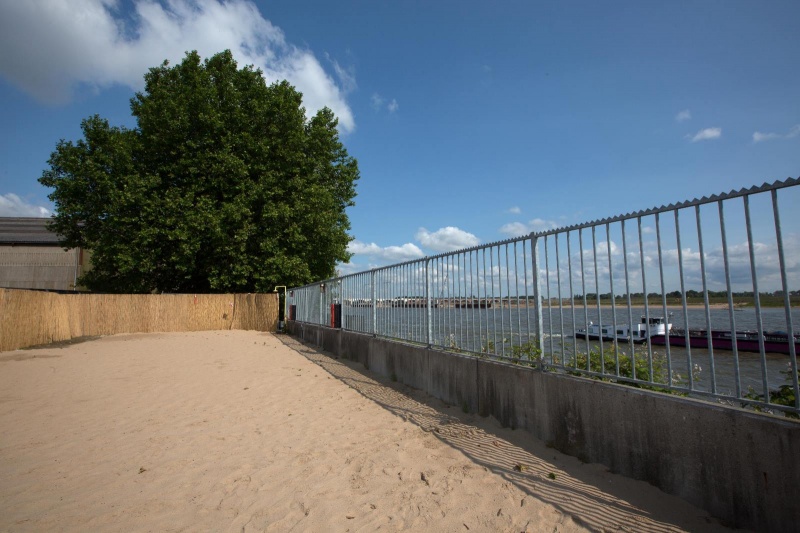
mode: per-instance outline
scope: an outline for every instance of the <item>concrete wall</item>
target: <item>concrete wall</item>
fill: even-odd
[[[340,357],[357,361],[373,372],[423,390],[444,401],[496,419],[506,426],[524,429],[563,452],[588,462],[605,464],[615,472],[653,484],[668,493],[677,495],[733,526],[764,531],[797,531],[800,515],[800,423],[786,419],[640,389],[438,351],[330,328],[290,322],[289,332]]]

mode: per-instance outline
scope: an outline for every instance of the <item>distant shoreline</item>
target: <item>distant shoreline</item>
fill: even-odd
[[[709,309],[728,309],[729,305],[726,303],[709,303]],[[755,309],[754,305],[746,305],[734,303],[732,307],[736,310]],[[702,303],[686,303],[686,309],[704,309],[705,305]],[[667,310],[679,310],[683,308],[683,304],[667,304]],[[578,304],[572,305],[568,302],[564,302],[560,307],[568,308],[572,307],[583,308],[583,304]],[[651,303],[647,305],[649,309],[663,309],[662,303]],[[631,303],[631,308],[644,308],[644,302]],[[596,308],[598,303],[587,301],[586,308]],[[784,306],[762,305],[762,309],[767,308],[775,309],[776,308],[782,309]],[[608,303],[601,303],[600,308],[612,308],[612,304]],[[543,307],[558,308],[558,303],[551,305],[544,303]],[[627,308],[627,303],[615,304],[617,308]],[[799,309],[800,305],[791,305],[791,309]]]
[[[728,309],[729,307],[727,303],[709,303],[709,309]],[[704,309],[705,305],[701,303],[686,303],[686,309]],[[754,305],[733,304],[734,310],[756,309]],[[667,304],[667,310],[679,310],[683,308],[683,304]],[[584,308],[582,304],[571,305],[567,301],[560,306],[566,308]],[[647,305],[649,309],[663,309],[662,303],[652,303]],[[632,303],[630,308],[644,308],[644,303]],[[599,307],[604,308],[612,309],[612,304],[608,303],[601,303]],[[586,308],[596,308],[598,304],[587,301]],[[775,309],[776,308],[782,309],[784,306],[769,306],[761,305],[762,309],[767,308]],[[559,308],[559,304],[557,303],[548,306],[546,303],[542,307]],[[627,308],[627,303],[616,304],[616,308]],[[800,305],[792,305],[790,309],[799,309]]]
[[[542,306],[544,308],[556,309],[560,308],[584,308],[583,303],[577,303],[573,305],[568,301],[563,302],[561,305],[554,303],[550,305],[545,301]],[[709,303],[708,309],[725,310],[729,308],[728,303],[718,303]],[[748,305],[733,303],[733,310],[755,309],[755,305],[748,304]],[[686,303],[686,309],[704,309],[705,305],[702,303]],[[529,306],[512,303],[509,305],[503,305],[502,308],[534,308],[533,303]],[[662,303],[649,303],[648,308],[652,310],[663,310]],[[666,310],[682,310],[683,304],[673,304],[669,303]],[[784,309],[783,305],[778,306],[774,305],[765,305],[761,304],[761,309]],[[586,306],[587,309],[598,308],[597,302],[587,301]],[[645,305],[643,302],[632,303],[631,308],[638,308],[643,309]],[[602,303],[598,306],[602,309],[612,309],[612,303]],[[627,308],[627,303],[616,303],[615,308]],[[800,304],[793,304],[790,309],[800,309]],[[500,309],[501,305],[497,305],[486,308],[489,309]],[[440,305],[439,309],[445,309],[449,307]],[[469,307],[465,307],[462,309],[469,309]]]

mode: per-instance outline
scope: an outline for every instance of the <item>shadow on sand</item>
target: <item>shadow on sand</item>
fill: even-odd
[[[321,367],[337,379],[395,415],[433,435],[446,444],[460,451],[476,464],[483,466],[508,481],[533,498],[549,504],[571,517],[576,522],[594,531],[731,531],[709,515],[674,496],[668,495],[645,483],[613,475],[602,465],[581,463],[578,459],[559,453],[526,432],[502,428],[496,420],[462,412],[460,407],[448,405],[424,392],[370,373],[361,364],[341,359],[310,346],[288,335],[279,335],[279,339],[287,346]]]

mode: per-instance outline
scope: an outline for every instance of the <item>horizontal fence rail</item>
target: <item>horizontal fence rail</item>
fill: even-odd
[[[560,371],[796,416],[800,415],[797,357],[800,333],[795,327],[800,309],[791,307],[800,295],[800,213],[800,177],[594,221],[370,270],[291,289],[287,300],[290,320],[318,324],[479,357],[497,359],[550,371]]]

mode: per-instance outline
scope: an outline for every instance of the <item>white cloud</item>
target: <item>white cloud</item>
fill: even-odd
[[[513,214],[521,214],[521,210],[520,207],[516,206],[513,206],[507,210],[508,213]]]
[[[76,90],[86,87],[96,90],[120,84],[141,91],[145,72],[167,59],[173,64],[180,62],[188,50],[196,50],[203,58],[229,48],[241,66],[251,64],[262,70],[268,83],[286,79],[302,92],[304,104],[309,115],[326,106],[333,110],[343,131],[352,131],[355,127],[354,116],[343,95],[356,86],[352,72],[333,64],[340,84],[327,74],[312,52],[287,42],[282,31],[263,17],[255,4],[247,0],[167,0],[163,3],[147,0],[133,0],[133,13],[130,19],[123,18],[118,0],[48,0],[33,2],[0,2],[0,48],[15,52],[0,55],[0,73],[12,83],[41,101],[53,104],[68,102]]]
[[[396,112],[399,108],[399,104],[395,98],[391,99],[387,104],[387,100],[378,93],[373,93],[370,99],[371,106],[375,112],[381,111],[385,108],[388,113],[392,114]]]
[[[503,225],[499,230],[499,232],[510,236],[521,236],[532,232],[528,230],[528,226],[524,223],[520,222],[514,222]]]
[[[357,85],[354,66],[346,67],[341,66],[335,59],[331,58],[329,54],[326,53],[326,58],[329,60],[333,67],[336,75],[339,80],[339,83],[344,93],[350,93],[357,89]]]
[[[424,227],[419,229],[416,235],[417,240],[425,247],[438,252],[446,252],[474,246],[480,244],[480,240],[474,235],[456,227],[448,226],[431,233]]]
[[[690,110],[686,109],[681,111],[676,115],[675,120],[678,122],[683,122],[691,119],[692,118]]]
[[[381,247],[374,243],[365,243],[356,240],[351,242],[347,248],[348,252],[357,255],[366,256],[391,261],[402,262],[423,257],[424,253],[417,246],[412,243],[407,243],[400,246],[395,246]]]
[[[521,236],[526,234],[558,228],[558,224],[554,221],[545,220],[539,218],[535,218],[526,223],[514,222],[503,225],[499,230],[500,233],[512,236]]]
[[[0,216],[9,217],[47,217],[51,216],[51,212],[47,209],[43,207],[30,204],[26,202],[14,193],[9,193],[4,195],[0,194]]]
[[[781,138],[780,134],[772,133],[768,133],[754,132],[752,137],[753,139],[753,143],[756,143],[776,139]]]
[[[771,140],[780,139],[790,139],[795,137],[800,136],[800,124],[799,124],[792,127],[786,134],[754,132],[752,137],[753,139],[753,143],[757,143]]]
[[[691,138],[691,142],[696,142],[706,140],[711,140],[720,138],[722,134],[722,129],[718,127],[713,127],[711,128],[707,128],[699,131],[693,136],[687,134],[687,138]]]

